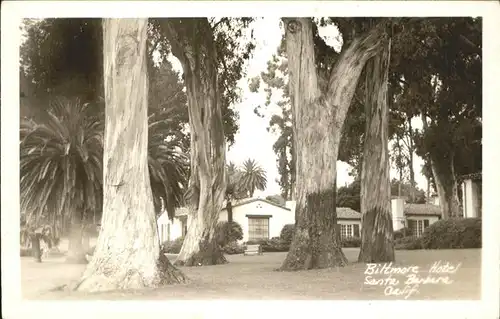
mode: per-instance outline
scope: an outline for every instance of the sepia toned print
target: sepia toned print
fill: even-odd
[[[481,299],[482,204],[482,17],[321,17],[90,18],[23,19],[20,52],[20,166],[21,284],[25,299],[141,299],[162,300],[185,299],[474,300]]]

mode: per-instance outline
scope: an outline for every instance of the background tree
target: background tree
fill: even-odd
[[[253,197],[255,190],[259,190],[263,191],[266,189],[267,181],[266,173],[263,168],[259,166],[255,160],[251,159],[248,159],[244,161],[241,171],[241,177],[240,181],[242,189],[244,189],[247,193],[250,198],[254,198]]]
[[[389,141],[388,131],[389,127],[388,84],[388,77],[391,49],[390,40],[384,45],[380,53],[367,62],[365,72],[366,76],[365,89],[366,94],[365,105],[366,124],[361,181],[361,210],[362,216],[361,239],[361,246],[358,261],[367,263],[395,261],[395,257],[392,234],[393,230],[391,210],[389,159],[388,145]]]
[[[359,77],[366,61],[375,55],[382,37],[383,27],[375,27],[371,32],[355,38],[341,55],[329,72],[318,72],[314,53],[313,22],[309,19],[301,18],[299,19],[284,19],[289,72],[290,94],[292,102],[293,126],[296,159],[297,184],[296,192],[297,196],[295,233],[290,250],[282,266],[282,270],[320,268],[344,265],[347,261],[340,247],[336,230],[335,198],[336,192],[335,186],[336,164],[343,124],[357,85]]]
[[[43,219],[52,225],[55,237],[59,238],[64,229],[71,224],[68,261],[73,262],[86,262],[82,244],[82,237],[83,225],[95,219],[99,219],[102,205],[102,177],[103,127],[102,123],[94,113],[90,104],[84,104],[77,100],[60,99],[52,101],[50,108],[39,112],[38,120],[28,119],[22,119],[20,131],[21,138],[20,149],[20,174],[21,210],[27,213],[25,221],[28,227],[40,227]]]
[[[356,179],[348,185],[338,188],[337,192],[336,205],[338,207],[348,207],[358,212],[362,211],[361,210],[361,203],[360,199],[361,189],[361,183],[360,179]]]
[[[266,200],[270,201],[280,206],[286,207],[286,201],[281,195],[277,194],[275,195],[270,195],[266,197]]]
[[[234,114],[229,106],[239,98],[235,85],[242,75],[244,61],[255,47],[251,42],[245,45],[239,45],[238,41],[242,34],[242,30],[252,19],[232,19],[224,18],[217,21],[201,18],[199,19],[167,19],[157,20],[158,26],[170,45],[172,52],[179,60],[183,67],[183,75],[187,89],[191,137],[191,173],[187,196],[192,211],[189,229],[176,263],[188,266],[225,263],[226,261],[216,242],[214,235],[219,213],[225,196],[226,181],[225,162],[225,140],[224,131],[235,132],[236,126],[227,121],[229,115]],[[241,48],[239,52],[230,48]]]
[[[228,222],[233,222],[232,202],[235,200],[242,199],[248,196],[246,190],[243,186],[241,182],[242,172],[238,169],[234,163],[230,162],[226,167],[227,176],[227,185],[225,195],[226,205],[226,209],[228,213]]]
[[[104,149],[104,206],[101,231],[93,257],[76,289],[83,291],[100,291],[118,289],[134,289],[144,287],[155,287],[165,283],[180,282],[185,280],[183,274],[171,265],[168,259],[160,251],[147,159],[148,127],[148,82],[146,70],[147,62],[147,19],[106,19],[103,21],[106,112],[106,125]],[[123,162],[123,158],[130,159]]]
[[[103,96],[102,43],[102,32],[101,19],[97,18],[53,18],[38,20],[25,20],[24,27],[26,39],[20,48],[21,58],[21,66],[29,79],[34,85],[34,95],[39,99],[50,99],[50,97],[64,96],[79,97],[83,102],[96,101]],[[38,103],[37,108],[47,106],[49,103]]]
[[[429,163],[440,199],[443,218],[459,215],[458,185],[456,180],[457,170],[466,171],[471,169],[480,170],[480,164],[470,163],[466,165],[458,163],[464,158],[478,158],[482,152],[476,152],[481,149],[480,134],[466,134],[475,131],[461,128],[480,127],[481,105],[481,18],[433,18],[429,19],[414,19],[413,23],[406,25],[403,32],[399,33],[395,41],[395,55],[392,70],[392,81],[403,85],[401,100],[414,107],[413,113],[423,115],[423,129],[416,132],[414,137],[417,154]],[[459,157],[457,152],[466,143],[467,155],[462,151]]]

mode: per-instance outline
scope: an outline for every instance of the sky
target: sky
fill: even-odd
[[[271,104],[264,114],[264,119],[254,114],[254,108],[259,105],[264,105],[266,97],[264,92],[255,93],[249,92],[248,81],[266,70],[268,62],[276,52],[282,36],[282,31],[280,27],[280,20],[276,18],[262,18],[253,23],[254,36],[258,41],[252,58],[248,60],[247,74],[238,84],[242,90],[242,98],[240,103],[233,107],[239,112],[239,130],[235,137],[235,143],[228,149],[227,162],[233,162],[237,165],[242,165],[245,160],[249,158],[256,160],[262,168],[266,171],[268,184],[265,191],[256,191],[256,196],[267,196],[281,193],[280,188],[276,181],[279,177],[276,161],[277,157],[272,148],[277,136],[267,131],[268,123],[273,111],[277,106]],[[337,182],[339,187],[350,183],[353,179],[349,175],[350,166],[346,163],[338,161],[337,166]],[[335,27],[320,28],[320,34],[328,44],[339,50],[338,32]],[[414,167],[416,183],[420,188],[425,190],[427,186],[426,178],[421,174],[422,159],[414,154]],[[176,70],[182,73],[182,68],[178,60],[171,55],[169,59]],[[416,118],[411,121],[414,128],[421,128],[422,122]],[[395,169],[391,169],[391,178],[396,178],[398,175]]]

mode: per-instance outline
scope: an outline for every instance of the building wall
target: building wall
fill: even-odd
[[[393,230],[396,231],[403,228],[405,225],[404,207],[405,203],[404,204],[404,199],[401,198],[391,199],[391,210],[393,222]]]
[[[169,218],[165,212],[157,219],[158,229],[158,233],[161,244],[167,240],[172,241],[182,236],[182,224],[181,220],[176,216],[172,222]],[[170,225],[170,236],[168,236],[168,225]]]
[[[249,223],[247,215],[272,215],[269,219],[269,238],[275,237],[279,237],[283,226],[287,224],[295,224],[295,216],[293,212],[261,201],[256,201],[244,205],[233,207],[233,220],[241,225],[243,232],[243,239],[239,242],[244,242],[248,241],[249,229]],[[219,221],[227,221],[227,211],[220,212]]]
[[[466,218],[475,218],[480,216],[480,203],[478,193],[479,195],[479,188],[478,183],[472,180],[468,179],[463,181],[462,185],[463,203],[462,201],[463,211],[463,216]]]

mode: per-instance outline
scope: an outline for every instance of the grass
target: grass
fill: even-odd
[[[227,255],[230,264],[223,265],[198,267],[181,267],[182,271],[190,278],[190,282],[186,284],[134,291],[87,294],[78,292],[50,291],[50,289],[78,279],[86,266],[74,265],[63,264],[61,259],[53,258],[38,264],[28,257],[21,257],[21,271],[23,295],[25,299],[103,300],[172,300],[185,299],[189,300],[212,299],[277,299],[368,300],[387,300],[404,299],[400,296],[384,296],[384,287],[364,285],[366,265],[355,262],[360,249],[354,248],[342,249],[351,263],[347,266],[340,268],[290,272],[279,272],[275,271],[281,264],[287,253],[265,253],[261,256]],[[480,299],[481,249],[469,249],[467,250],[426,250],[396,251],[396,266],[422,266],[421,276],[425,277],[430,266],[438,260],[455,264],[462,263],[460,269],[449,278],[454,282],[448,285],[421,285],[418,294],[412,295],[409,300],[423,300]],[[175,255],[170,255],[171,260],[175,259]],[[397,275],[401,280],[404,276]]]

